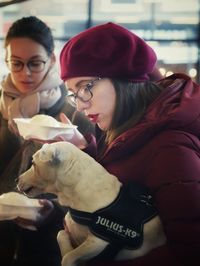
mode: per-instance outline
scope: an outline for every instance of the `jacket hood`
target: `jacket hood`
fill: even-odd
[[[200,86],[192,81],[190,77],[182,74],[175,74],[158,82],[157,81],[157,85],[164,87],[163,91],[160,95],[149,107],[145,116],[143,123],[147,123],[147,128],[153,123],[156,128],[161,128],[179,130],[192,134],[200,138]]]
[[[106,153],[110,150],[111,147],[118,145],[123,142],[123,145],[121,145],[122,150],[127,151],[131,149],[133,151],[137,149],[146,143],[152,138],[162,131],[171,130],[176,130],[191,134],[200,139],[200,86],[192,81],[191,78],[183,74],[174,74],[170,76],[157,82],[156,84],[164,88],[162,92],[154,101],[148,108],[146,113],[141,121],[135,126],[119,136],[115,141],[111,144]]]

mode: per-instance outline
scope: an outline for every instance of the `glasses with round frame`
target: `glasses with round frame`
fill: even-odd
[[[14,72],[18,72],[22,71],[25,65],[27,66],[30,72],[38,73],[43,71],[48,60],[48,58],[46,61],[37,59],[31,60],[25,63],[19,60],[16,60],[12,59],[10,60],[6,60],[7,65],[10,71]]]
[[[78,105],[77,104],[77,99],[78,99],[83,102],[89,102],[92,98],[93,96],[92,89],[96,84],[96,83],[102,79],[102,78],[99,77],[92,80],[86,84],[80,86],[77,91],[76,93],[72,93],[67,96],[70,103],[74,106]]]

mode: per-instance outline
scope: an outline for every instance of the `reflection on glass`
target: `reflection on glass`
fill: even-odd
[[[198,40],[199,29],[198,28],[199,22],[200,0],[181,1],[167,0],[66,0],[49,0],[47,1],[35,0],[20,3],[22,4],[11,5],[0,9],[0,36],[2,41],[6,34],[8,27],[17,19],[23,16],[35,15],[43,20],[52,28],[54,36],[56,40],[56,48],[55,50],[57,58],[59,58],[59,53],[64,43],[71,37],[88,27],[110,21],[118,23],[126,27],[149,42],[155,50],[158,56],[158,60],[161,70],[165,72],[164,76],[169,71],[175,72],[179,71],[188,74],[195,79],[199,77],[199,70],[197,67],[199,45]],[[7,69],[4,65],[4,56],[1,52],[1,71],[0,75],[3,75]]]

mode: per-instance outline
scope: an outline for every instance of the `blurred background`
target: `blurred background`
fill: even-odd
[[[7,73],[7,68],[4,63],[4,56],[3,41],[9,27],[15,20],[24,16],[34,15],[37,16],[47,23],[53,31],[56,47],[55,51],[58,58],[59,53],[65,42],[72,36],[89,27],[110,21],[118,23],[126,27],[147,41],[153,47],[157,54],[158,58],[158,66],[161,73],[165,76],[167,76],[175,72],[182,72],[187,74],[192,77],[194,81],[200,82],[200,0],[138,0],[19,0],[7,1],[0,1],[0,45],[1,49],[0,58],[0,79]]]

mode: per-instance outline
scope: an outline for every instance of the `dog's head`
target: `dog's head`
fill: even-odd
[[[18,180],[18,189],[29,196],[36,196],[42,193],[53,193],[57,195],[61,192],[68,187],[72,187],[76,185],[79,181],[84,172],[88,167],[92,158],[80,150],[72,144],[65,142],[58,142],[56,143],[48,144],[44,144],[43,147],[34,154],[31,168],[21,175]]]

